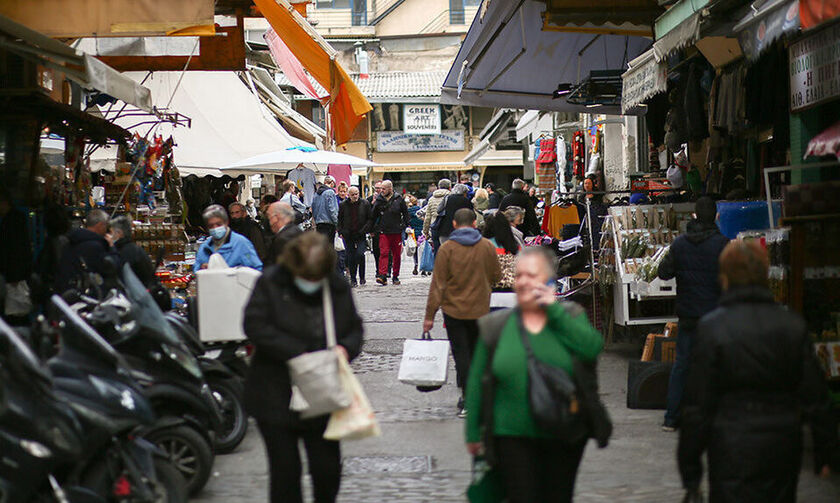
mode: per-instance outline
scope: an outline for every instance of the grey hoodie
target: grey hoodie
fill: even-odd
[[[482,235],[477,229],[470,227],[463,227],[452,231],[449,236],[449,239],[465,246],[473,246],[482,240]]]

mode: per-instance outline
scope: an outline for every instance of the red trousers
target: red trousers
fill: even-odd
[[[389,257],[389,252],[392,256],[392,270],[394,278],[398,278],[400,270],[402,247],[402,234],[380,234],[379,239],[379,246],[380,252],[378,268],[378,272],[381,277],[387,277],[388,273]]]

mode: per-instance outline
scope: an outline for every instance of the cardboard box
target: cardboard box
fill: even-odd
[[[206,342],[215,341],[243,340],[245,336],[242,325],[244,308],[250,297],[256,282],[262,273],[254,269],[243,267],[236,268],[206,269],[197,272],[197,289],[199,332],[201,340]]]

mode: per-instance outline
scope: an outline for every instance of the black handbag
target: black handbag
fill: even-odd
[[[569,443],[576,443],[584,440],[587,435],[586,424],[581,405],[578,399],[576,386],[572,378],[565,370],[539,361],[535,356],[526,330],[523,323],[521,313],[518,314],[521,339],[528,358],[528,389],[531,411],[537,426],[546,432],[550,433]]]

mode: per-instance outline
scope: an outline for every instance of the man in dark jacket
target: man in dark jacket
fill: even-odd
[[[266,267],[278,263],[285,247],[291,240],[300,235],[302,231],[299,226],[294,223],[296,216],[295,212],[292,206],[285,202],[275,202],[270,205],[266,211],[266,217],[273,233],[273,237],[269,246],[264,263]]]
[[[497,192],[495,184],[491,183],[487,183],[485,186],[485,190],[487,190],[489,196],[489,200],[488,209],[499,209],[502,199],[501,193]]]
[[[437,232],[437,236],[441,245],[447,241],[454,228],[453,221],[453,217],[456,211],[463,208],[474,209],[468,197],[468,186],[461,184],[457,184],[452,189],[450,194],[444,198],[439,207],[438,215],[444,215],[439,218],[440,222]]]
[[[90,212],[85,219],[83,228],[73,230],[68,234],[69,244],[65,250],[59,265],[59,270],[56,282],[56,292],[61,293],[72,287],[74,282],[87,273],[93,273],[102,274],[104,259],[107,255],[117,256],[111,245],[106,239],[109,217],[107,213],[101,210],[95,209]]]
[[[505,196],[502,200],[499,206],[499,210],[503,211],[511,206],[517,206],[525,209],[525,215],[523,223],[518,228],[526,236],[534,236],[539,234],[539,223],[536,216],[534,205],[530,197],[524,190],[526,183],[520,179],[515,179],[512,183],[512,188],[511,193]]]
[[[32,250],[28,232],[26,215],[13,207],[11,198],[5,190],[0,190],[0,275],[8,285],[23,282],[29,279],[32,271]],[[0,314],[13,324],[25,324],[25,316],[15,316],[7,317],[4,303],[0,301]]]
[[[400,285],[399,275],[401,262],[402,242],[402,234],[409,224],[410,217],[405,199],[394,192],[391,180],[384,180],[381,186],[381,192],[376,198],[372,212],[373,221],[378,221],[376,228],[380,234],[379,239],[380,256],[377,283],[383,285],[387,284],[389,256],[392,258],[393,285]]]
[[[154,264],[146,252],[132,240],[132,224],[131,220],[128,216],[122,215],[110,220],[111,239],[114,243],[114,247],[119,254],[123,264],[128,264],[134,273],[144,286],[149,287],[157,283]]]
[[[370,205],[365,199],[361,199],[359,189],[351,186],[348,191],[349,197],[339,205],[338,231],[344,242],[347,266],[350,273],[351,287],[366,283],[365,274],[365,263],[366,235],[370,230],[372,223],[372,210]]]
[[[715,222],[716,216],[716,204],[711,198],[703,197],[697,201],[695,212],[696,218],[689,223],[686,234],[680,236],[674,241],[659,267],[658,276],[665,281],[676,277],[677,285],[676,312],[679,318],[679,327],[675,362],[670,375],[667,406],[663,427],[664,431],[675,431],[679,418],[679,408],[691,353],[696,343],[696,332],[698,320],[703,316],[717,307],[720,295],[718,259],[722,251],[730,240],[721,234]]]
[[[234,202],[228,206],[228,212],[230,216],[230,227],[233,231],[246,237],[253,245],[259,258],[264,261],[266,253],[266,248],[262,232],[258,224],[250,218],[244,205],[238,202]]]
[[[702,318],[697,327],[698,342],[689,369],[680,428],[678,459],[684,488],[698,494],[703,474],[702,456],[708,454],[709,502],[795,502],[803,447],[802,432],[803,421],[809,422],[813,436],[814,472],[828,474],[830,457],[836,452],[837,429],[832,420],[828,392],[816,355],[804,320],[796,313],[775,303],[767,284],[769,262],[766,250],[757,242],[735,241],[726,246],[720,257],[720,277],[724,292],[719,307]]]

